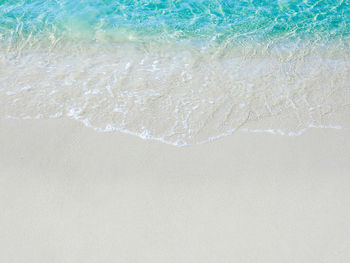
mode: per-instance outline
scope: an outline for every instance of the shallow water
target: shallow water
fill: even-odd
[[[0,114],[9,118],[52,118],[67,117],[76,119],[99,131],[121,131],[137,135],[146,139],[156,139],[173,145],[185,145],[205,142],[230,134],[236,130],[261,131],[284,135],[298,135],[310,127],[348,128],[350,121],[350,1],[246,1],[192,0],[174,1],[101,1],[50,1],[36,0],[14,1],[0,1]]]

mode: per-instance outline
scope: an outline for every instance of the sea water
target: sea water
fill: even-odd
[[[0,0],[0,117],[25,119],[30,118],[70,118],[75,119],[98,131],[122,131],[148,139],[154,139],[175,145],[186,145],[206,142],[232,133],[237,130],[273,133],[283,135],[299,135],[310,127],[349,128],[350,118],[350,0],[270,0],[39,0]]]

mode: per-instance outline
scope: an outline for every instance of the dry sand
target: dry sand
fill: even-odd
[[[298,137],[286,137],[266,134],[238,133],[208,144],[179,148],[152,141],[145,141],[133,136],[119,133],[98,133],[77,122],[68,120],[1,120],[0,127],[0,262],[29,263],[79,262],[84,263],[96,262],[185,263],[208,262],[311,263],[315,262],[350,263],[350,130],[313,129]]]

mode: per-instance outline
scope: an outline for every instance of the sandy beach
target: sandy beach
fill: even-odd
[[[239,132],[211,143],[180,148],[153,141],[146,141],[133,136],[116,132],[108,133],[98,133],[73,120],[0,120],[0,233],[0,262],[32,263],[47,262],[163,262],[306,262],[350,262],[350,192],[350,137],[349,130],[311,129],[301,136],[293,137]]]
[[[0,263],[350,263],[350,1],[333,1],[159,0],[121,0],[117,1],[93,0],[0,0]]]

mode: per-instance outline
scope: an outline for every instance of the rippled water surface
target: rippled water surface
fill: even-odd
[[[133,1],[93,0],[0,0],[0,115],[10,118],[73,118],[99,131],[123,131],[149,139],[155,139],[175,145],[185,145],[205,142],[231,133],[237,130],[262,131],[284,135],[298,135],[310,127],[350,128],[350,1],[287,1],[197,0],[139,0]]]

